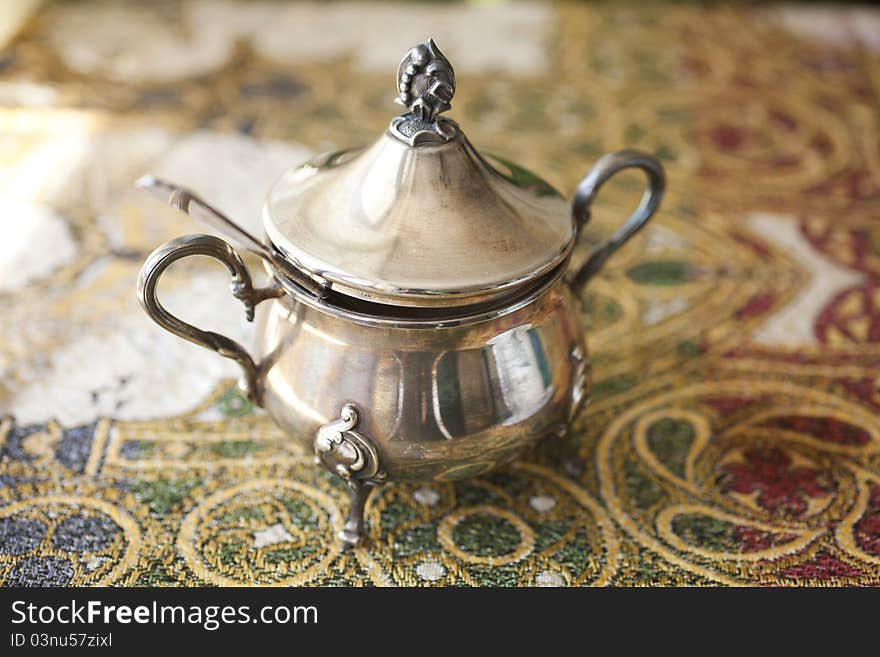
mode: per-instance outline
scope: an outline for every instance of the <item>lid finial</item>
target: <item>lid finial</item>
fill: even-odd
[[[457,132],[457,125],[451,120],[438,116],[450,108],[455,89],[455,75],[451,64],[438,48],[433,39],[429,40],[410,49],[401,62],[398,70],[397,81],[398,94],[396,102],[408,108],[408,112],[393,119],[390,128],[391,134],[413,146],[426,143],[443,143],[450,140]]]

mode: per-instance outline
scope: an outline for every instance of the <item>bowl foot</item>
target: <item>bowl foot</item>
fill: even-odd
[[[368,537],[368,525],[364,518],[365,504],[371,493],[380,484],[367,480],[347,479],[346,483],[349,491],[349,509],[342,529],[338,533],[338,537],[345,547],[358,547],[366,544]]]
[[[556,435],[561,442],[560,459],[562,467],[568,476],[577,480],[584,473],[585,469],[585,464],[579,453],[579,444],[571,438],[570,427],[566,426],[558,431]]]
[[[378,449],[368,436],[357,431],[361,416],[356,405],[348,403],[342,407],[339,418],[319,427],[314,440],[315,461],[345,481],[349,492],[349,509],[343,527],[337,535],[346,548],[363,545],[367,538],[367,527],[364,518],[364,510],[367,499],[374,488],[384,483],[386,476],[381,464]]]

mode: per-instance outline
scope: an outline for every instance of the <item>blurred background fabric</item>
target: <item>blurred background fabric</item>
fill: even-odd
[[[39,3],[4,0],[0,9],[0,581],[7,585],[557,585],[877,584],[880,580],[880,12],[871,8],[798,6],[710,7],[683,4],[395,3],[304,3],[216,1]],[[591,402],[573,431],[587,468],[577,480],[562,473],[558,441],[548,440],[522,460],[495,474],[464,482],[386,486],[368,505],[371,545],[343,553],[332,537],[346,504],[345,490],[236,392],[236,365],[164,332],[147,319],[134,298],[137,272],[146,255],[164,239],[207,229],[131,188],[146,171],[183,183],[259,233],[261,200],[276,176],[315,152],[370,142],[396,113],[394,75],[404,52],[431,35],[456,67],[459,89],[451,113],[476,145],[534,170],[569,196],[598,155],[628,146],[655,152],[668,168],[668,197],[653,223],[618,254],[583,296],[593,368]],[[163,288],[163,303],[193,322],[247,342],[252,336],[221,267],[198,263],[175,268]],[[604,190],[585,241],[596,243],[619,223],[636,202],[642,180],[625,176]]]

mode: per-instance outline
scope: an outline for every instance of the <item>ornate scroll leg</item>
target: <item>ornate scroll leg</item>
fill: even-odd
[[[352,547],[360,545],[366,541],[368,528],[364,516],[365,504],[371,493],[379,484],[368,480],[348,479],[346,483],[348,488],[350,501],[349,510],[343,527],[338,534],[338,538],[345,544]]]
[[[353,404],[347,404],[342,407],[339,419],[323,425],[318,429],[314,442],[316,460],[330,471],[344,479],[349,490],[350,506],[343,528],[337,536],[347,546],[355,546],[363,544],[367,537],[367,527],[364,518],[364,512],[366,501],[374,488],[384,483],[386,475],[381,466],[378,452],[372,441],[361,433],[354,431],[359,421],[357,409]]]

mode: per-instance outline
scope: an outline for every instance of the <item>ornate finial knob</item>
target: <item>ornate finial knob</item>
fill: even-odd
[[[395,101],[409,109],[407,113],[394,119],[390,127],[392,134],[411,145],[426,143],[443,143],[452,138],[457,132],[455,123],[438,115],[450,109],[455,89],[455,75],[451,64],[438,48],[432,38],[412,48],[401,61],[398,71],[397,80],[399,94]]]
[[[427,122],[432,122],[437,115],[449,109],[455,90],[455,80],[454,71],[449,61],[441,52],[433,40],[429,40],[412,48],[403,59],[399,67],[397,76],[399,95],[395,101],[409,108],[414,117]]]

